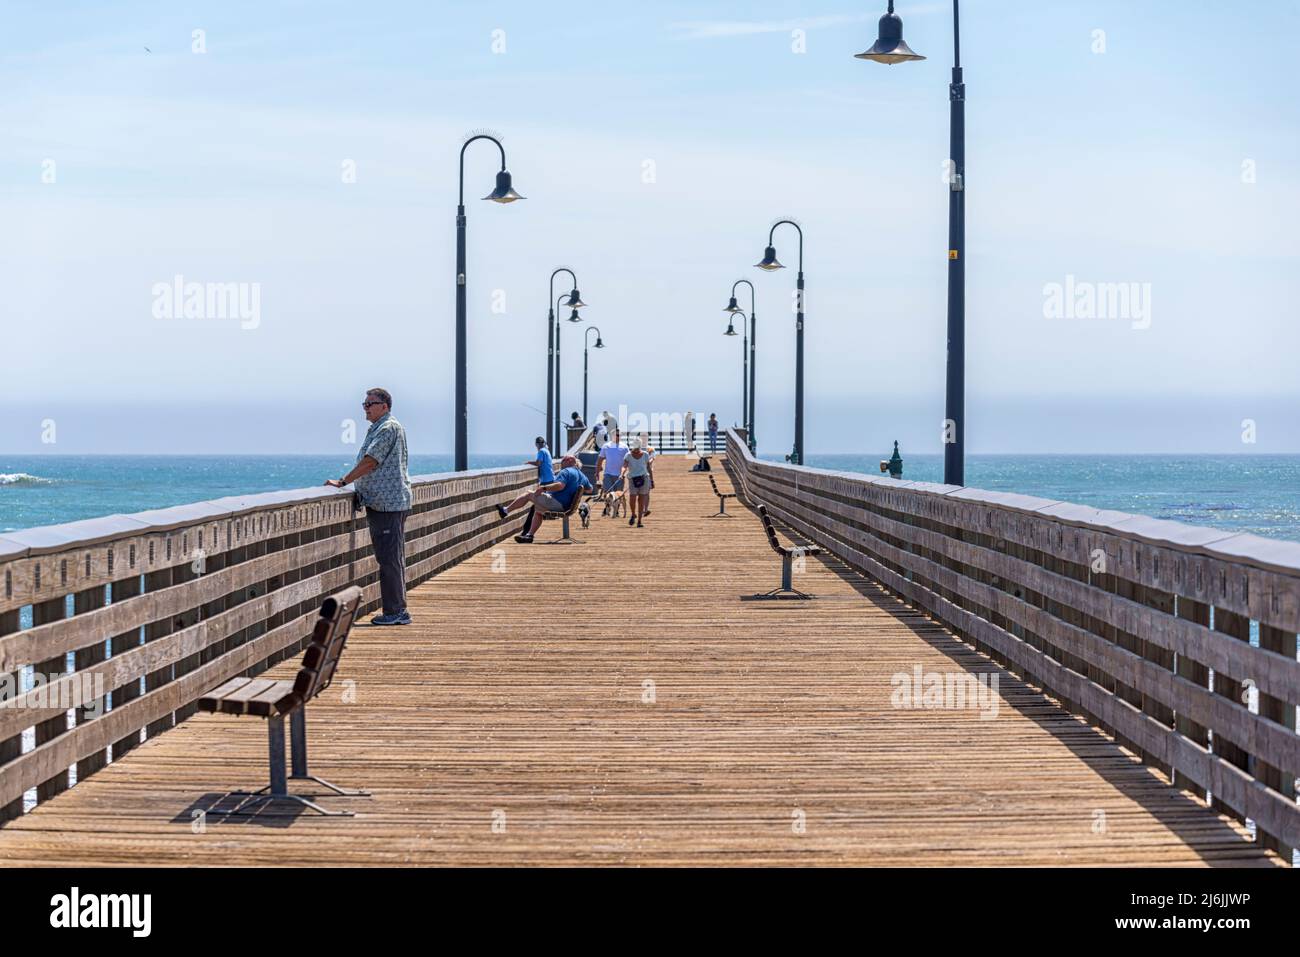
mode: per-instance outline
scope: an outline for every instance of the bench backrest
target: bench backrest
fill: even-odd
[[[715,494],[721,496],[722,494],[716,482],[714,475],[711,473],[709,473],[708,477],[713,490]]]
[[[782,549],[767,511],[766,506],[760,503],[757,507],[760,516],[770,545],[778,554],[783,554]]]
[[[362,590],[356,586],[351,586],[328,597],[323,601],[319,618],[294,683],[294,693],[304,703],[316,696],[331,683],[362,599]]]

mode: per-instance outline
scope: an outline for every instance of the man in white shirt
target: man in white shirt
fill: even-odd
[[[599,451],[605,443],[608,434],[603,415],[598,418],[593,428],[593,440],[596,450]]]
[[[604,514],[609,514],[610,505],[609,498],[616,493],[614,487],[618,484],[624,461],[629,448],[622,443],[619,429],[615,427],[612,432],[610,440],[601,447],[596,465],[596,473],[599,480],[601,493],[606,499]]]

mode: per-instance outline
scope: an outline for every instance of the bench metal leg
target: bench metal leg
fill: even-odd
[[[306,725],[305,716],[306,708],[304,704],[290,714],[290,725],[292,768],[291,780],[310,780],[343,796],[371,796],[369,792],[363,789],[349,789],[341,788],[325,780],[310,774],[308,770]]]
[[[228,815],[252,814],[254,808],[275,801],[288,801],[300,804],[324,816],[354,816],[355,812],[348,810],[329,810],[310,800],[288,792],[287,785],[284,725],[284,718],[278,714],[267,719],[270,784],[255,792],[239,791],[231,792],[232,796],[239,796],[244,798]],[[293,779],[310,779],[343,795],[354,796],[370,796],[366,791],[350,792],[307,774],[306,736],[304,708],[298,708],[291,716]]]
[[[729,518],[733,516],[725,511],[725,504],[726,498],[722,496],[719,496],[719,511],[708,517],[712,518],[723,517]]]
[[[561,515],[562,527],[562,536],[558,539],[549,541],[545,544],[582,544],[582,541],[572,538],[570,532],[570,516],[567,512]]]
[[[792,587],[792,555],[782,555],[782,583],[780,588],[764,593],[751,596],[755,599],[776,599],[809,600],[814,597]]]

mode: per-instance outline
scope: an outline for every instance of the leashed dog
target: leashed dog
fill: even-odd
[[[578,512],[580,517],[582,528],[589,528],[590,516],[590,506],[588,502],[584,501],[579,506]]]
[[[606,516],[619,517],[627,511],[626,493],[624,488],[625,482],[621,479],[607,491],[601,493],[604,498],[604,507],[602,515]]]

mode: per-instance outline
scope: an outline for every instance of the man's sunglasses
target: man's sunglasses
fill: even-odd
[[[372,406],[386,404],[381,400],[367,400],[362,403],[363,408],[368,408]]]

